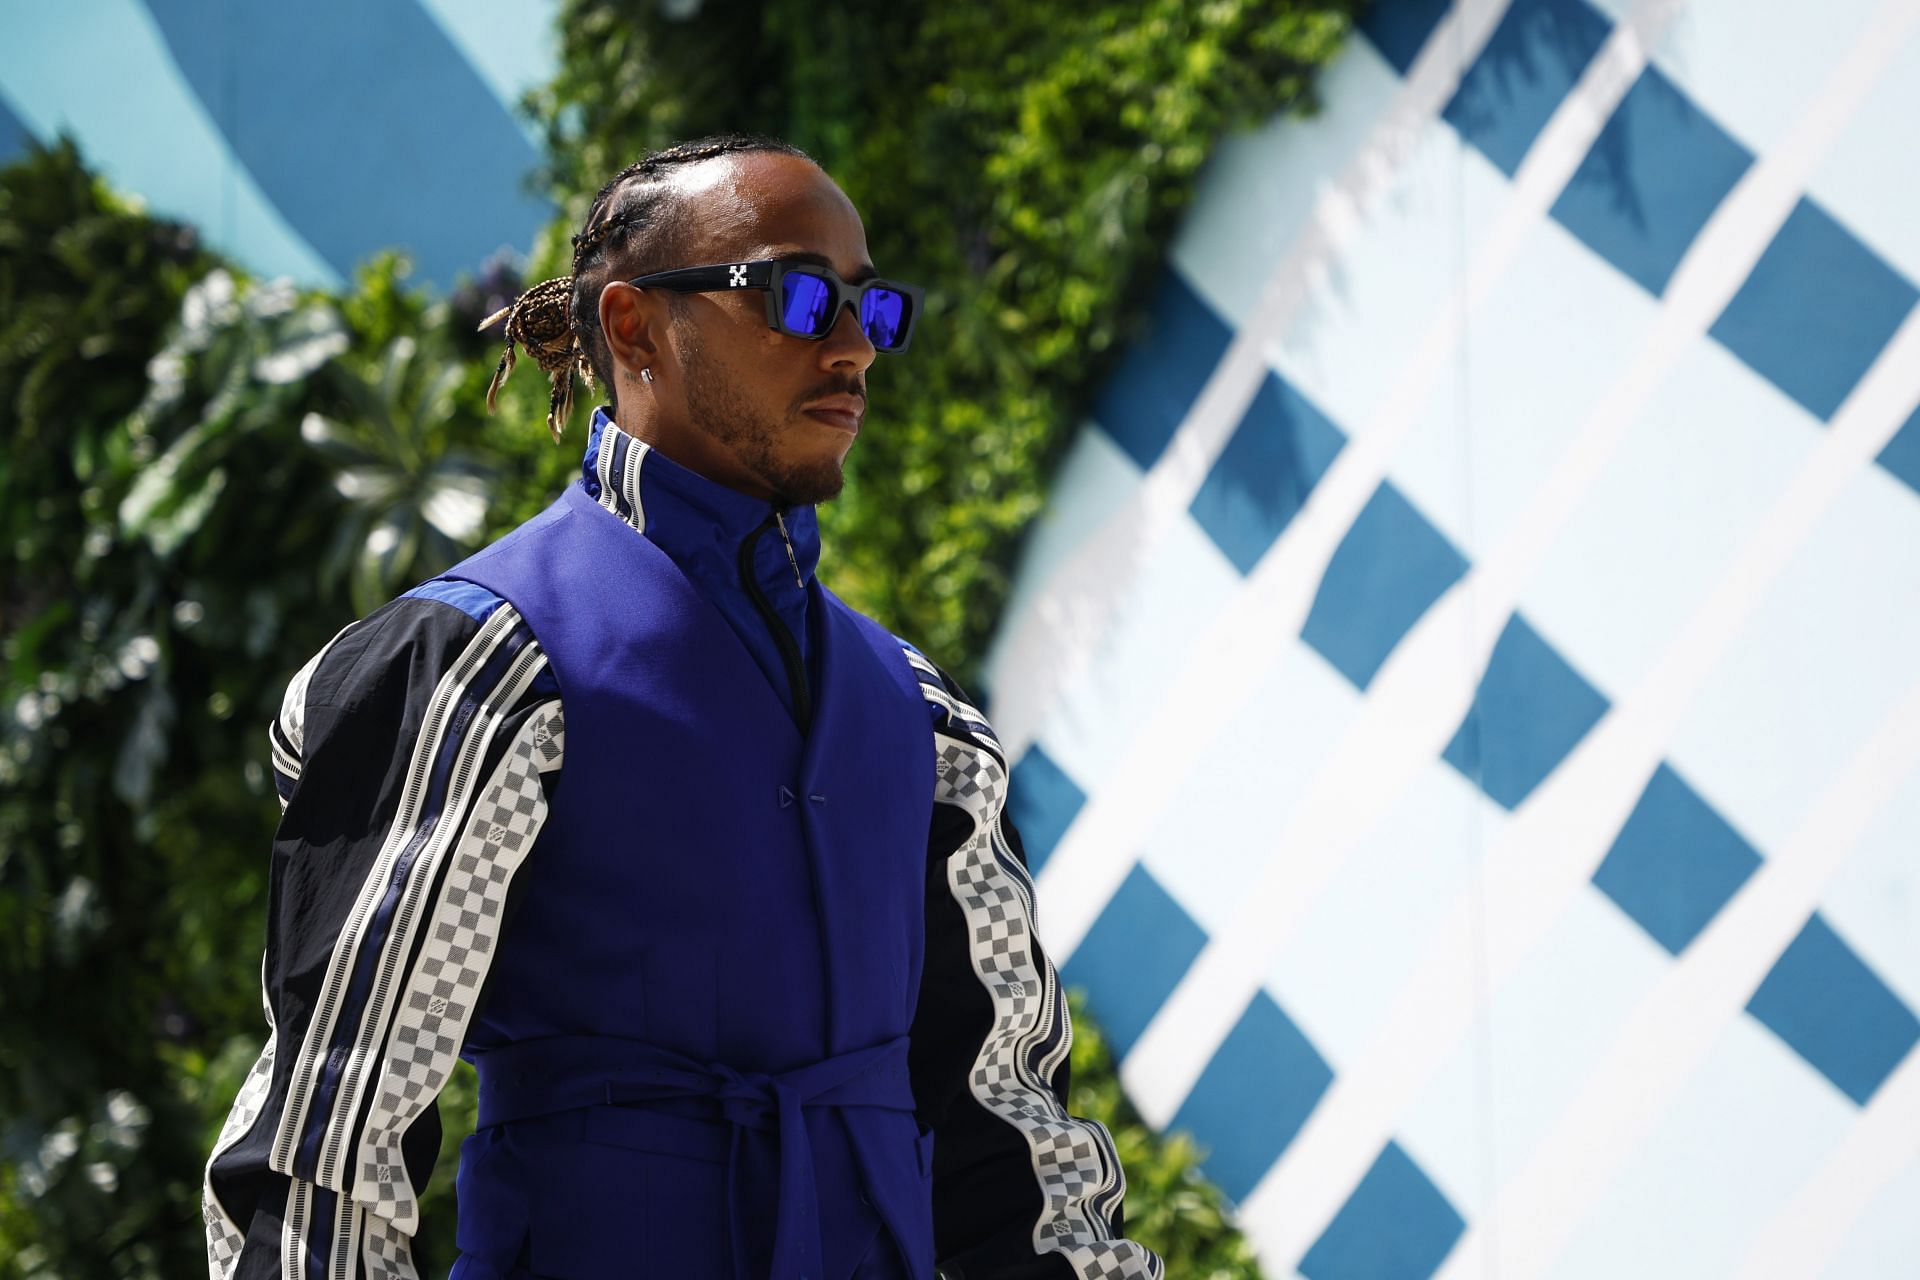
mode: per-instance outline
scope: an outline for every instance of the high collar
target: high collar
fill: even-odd
[[[755,581],[774,603],[790,593],[802,593],[817,569],[821,543],[813,504],[780,505],[743,494],[679,464],[659,450],[618,429],[601,406],[594,413],[582,466],[582,482],[588,494],[666,552],[685,571],[732,585],[739,582],[738,552],[744,541],[777,514],[778,518],[756,542],[753,556]]]

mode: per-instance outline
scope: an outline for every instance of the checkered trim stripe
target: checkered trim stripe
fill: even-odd
[[[968,742],[935,733],[937,776],[935,798],[937,802],[958,806],[968,811],[979,831],[995,826],[1006,799],[1007,771],[998,758],[989,752]]]
[[[402,993],[386,1053],[379,1094],[364,1128],[357,1160],[356,1198],[408,1236],[419,1230],[418,1198],[404,1165],[401,1138],[443,1088],[463,1042],[493,954],[509,884],[547,816],[547,805],[540,775],[559,769],[564,749],[563,713],[557,699],[533,710],[475,804],[451,859],[420,957]]]
[[[411,1236],[373,1211],[359,1214],[363,1234],[362,1261],[367,1280],[418,1280],[418,1272],[411,1255]]]
[[[210,1172],[214,1160],[249,1130],[258,1118],[269,1094],[275,1041],[270,1036],[240,1089],[206,1165]],[[203,1217],[208,1239],[210,1275],[213,1280],[224,1280],[232,1274],[244,1242],[244,1236],[212,1192],[210,1176],[203,1183]]]
[[[214,1162],[254,1126],[269,1097],[275,1048],[275,1035],[272,1008],[265,996],[264,960],[263,956],[262,993],[269,1033],[263,1049],[242,1084],[209,1156],[203,1181],[203,1220],[207,1236],[210,1280],[228,1280],[236,1268],[244,1243],[244,1234],[228,1214],[212,1190],[211,1173]]]
[[[1071,1049],[1072,1031],[1057,975],[1034,936],[1035,905],[1031,880],[1001,833],[999,822],[1007,794],[1007,772],[999,757],[983,746],[936,734],[937,801],[962,807],[974,818],[975,833],[947,862],[948,885],[966,920],[973,970],[991,997],[995,1019],[969,1074],[969,1088],[982,1107],[1014,1127],[1027,1142],[1043,1203],[1031,1236],[1036,1252],[1059,1252],[1071,1263],[1079,1280],[1159,1279],[1164,1265],[1149,1249],[1117,1236],[1113,1225],[1125,1197],[1125,1176],[1110,1134],[1101,1123],[1071,1116],[1049,1082]]]

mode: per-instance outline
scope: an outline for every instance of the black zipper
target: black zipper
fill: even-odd
[[[766,520],[743,539],[737,558],[738,569],[743,587],[768,626],[782,658],[792,696],[795,718],[803,737],[808,733],[811,717],[811,700],[801,653],[793,637],[758,585],[753,563],[753,551],[760,535],[776,524],[776,513],[770,512]]]

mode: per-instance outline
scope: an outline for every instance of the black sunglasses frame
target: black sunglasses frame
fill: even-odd
[[[627,283],[640,288],[660,288],[682,293],[727,292],[739,289],[764,290],[766,317],[770,329],[807,341],[821,341],[830,333],[844,307],[852,304],[857,324],[861,317],[860,305],[867,291],[882,287],[904,296],[908,303],[897,346],[875,347],[876,353],[897,354],[908,348],[925,293],[920,286],[876,278],[850,285],[829,267],[807,262],[794,262],[782,258],[677,268],[630,279]],[[788,273],[799,273],[823,278],[836,292],[831,321],[820,334],[803,333],[786,325],[781,314],[779,284]]]

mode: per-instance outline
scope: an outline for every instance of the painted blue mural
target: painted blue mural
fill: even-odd
[[[76,0],[9,13],[0,53],[0,163],[35,138],[48,142],[64,130],[114,186],[200,228],[212,244],[253,269],[314,284],[340,285],[359,261],[384,248],[407,252],[419,279],[444,288],[503,248],[524,253],[553,210],[529,185],[539,158],[531,128],[514,110],[519,96],[553,74],[555,1],[456,3],[452,0],[349,0],[326,6],[233,4],[212,0]]]
[[[1271,1274],[1345,1280],[1908,1276],[1920,1244],[1920,338],[1920,174],[1910,161],[1920,106],[1920,2],[1847,0],[1820,7],[1746,0],[1381,0],[1324,82],[1326,110],[1230,140],[1212,160],[1141,335],[1072,445],[1048,511],[1031,534],[986,672],[995,722],[1015,762],[1011,802],[1038,867],[1044,941],[1111,1030],[1128,1089],[1150,1123],[1195,1134]]]

